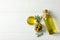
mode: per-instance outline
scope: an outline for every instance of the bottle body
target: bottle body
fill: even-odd
[[[49,34],[53,34],[57,32],[57,30],[55,26],[53,18],[49,15],[45,18],[47,19],[44,19],[44,21],[46,25],[47,29],[49,33]]]
[[[56,26],[54,22],[55,21],[51,15],[50,16],[49,12],[45,12],[45,16],[44,21],[46,25],[47,31],[48,29],[49,34],[53,34],[57,32]]]

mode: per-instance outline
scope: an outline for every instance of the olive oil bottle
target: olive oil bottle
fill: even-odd
[[[43,13],[43,18],[46,25],[47,31],[48,29],[49,34],[53,34],[57,32],[56,26],[54,22],[55,21],[49,13],[48,10],[44,10]]]

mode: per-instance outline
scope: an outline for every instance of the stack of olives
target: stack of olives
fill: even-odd
[[[41,32],[42,30],[42,25],[40,24],[36,24],[35,31],[37,32]]]

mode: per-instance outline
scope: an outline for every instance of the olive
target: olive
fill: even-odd
[[[35,29],[35,31],[39,32],[42,31],[42,24],[38,23],[40,24],[36,24]]]

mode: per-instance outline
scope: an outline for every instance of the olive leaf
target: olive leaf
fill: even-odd
[[[41,23],[40,22],[42,19],[42,17],[41,17],[38,15],[34,17],[37,19],[37,23]]]

